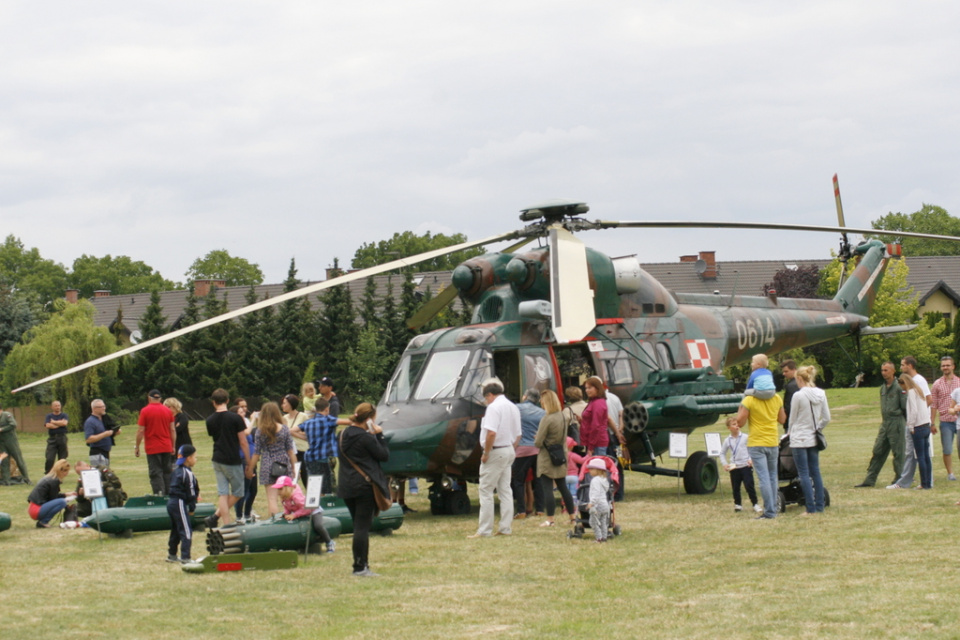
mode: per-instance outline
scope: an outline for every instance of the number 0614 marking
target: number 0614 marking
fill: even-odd
[[[770,317],[764,320],[751,318],[744,321],[738,319],[735,323],[739,349],[753,348],[759,345],[773,345],[775,340],[773,325]]]

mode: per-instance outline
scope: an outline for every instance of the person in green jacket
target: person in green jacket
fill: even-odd
[[[16,431],[17,427],[16,421],[12,414],[6,411],[2,411],[2,405],[0,405],[0,452],[6,452],[9,457],[0,462],[0,484],[9,486],[11,477],[10,464],[10,457],[16,462],[23,480],[26,484],[31,484],[26,466],[20,449]]]

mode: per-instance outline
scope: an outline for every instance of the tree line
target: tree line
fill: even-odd
[[[330,376],[336,383],[338,393],[350,402],[365,400],[376,402],[408,341],[417,333],[468,322],[471,310],[463,305],[457,314],[451,304],[417,332],[407,328],[407,321],[433,296],[431,290],[419,294],[410,271],[390,277],[387,296],[378,297],[374,279],[370,278],[356,308],[347,286],[332,287],[316,297],[320,304],[315,311],[306,297],[293,299],[135,353],[123,359],[52,382],[49,388],[7,399],[19,405],[45,401],[52,396],[63,400],[66,410],[84,414],[90,400],[99,396],[114,404],[139,403],[147,390],[154,387],[184,400],[206,398],[218,386],[256,402],[300,391],[303,382]],[[45,301],[8,285],[0,266],[0,352],[6,390],[115,351],[122,346],[120,326],[112,333],[105,327],[94,326],[94,306],[85,299],[70,305],[60,296]],[[255,286],[263,281],[258,267],[217,250],[195,263],[188,272],[186,307],[180,318],[167,318],[160,304],[159,286],[152,287],[150,303],[136,326],[143,341],[171,332],[173,323],[183,328],[226,312],[228,300],[212,290],[203,299],[194,294],[193,281],[202,277],[225,280],[227,285],[249,284],[245,304],[258,302]],[[426,234],[413,244],[408,231],[378,245],[363,245],[353,261],[369,266],[418,252],[467,241],[460,233],[450,236]],[[450,270],[458,262],[483,253],[480,248],[454,254],[432,266]],[[302,285],[293,259],[282,291],[294,291]],[[119,293],[142,293],[143,281],[133,290],[120,288]],[[340,270],[335,258],[333,272]]]

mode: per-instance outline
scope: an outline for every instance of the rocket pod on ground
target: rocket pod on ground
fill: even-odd
[[[167,497],[148,495],[148,496],[129,498],[124,506],[100,510],[82,520],[85,525],[105,533],[120,535],[128,535],[133,532],[157,531],[170,530],[171,523],[167,508]],[[193,528],[198,529],[203,528],[203,519],[214,514],[216,506],[209,503],[198,503],[191,518]]]

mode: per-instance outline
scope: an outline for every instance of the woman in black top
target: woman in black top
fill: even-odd
[[[369,532],[376,509],[372,483],[376,483],[384,495],[389,495],[388,483],[379,463],[389,460],[389,450],[382,434],[381,427],[375,423],[376,411],[370,403],[360,403],[350,419],[351,424],[341,432],[339,440],[339,470],[338,495],[344,500],[353,520],[353,576],[372,577],[379,575],[371,571],[368,564]]]
[[[29,512],[31,518],[37,521],[36,527],[41,528],[48,527],[51,519],[58,513],[66,508],[69,502],[67,498],[71,497],[75,499],[76,493],[65,494],[60,491],[61,483],[71,471],[70,464],[65,458],[55,462],[48,473],[39,481],[28,496]]]
[[[182,405],[179,400],[174,397],[170,397],[165,400],[163,404],[172,411],[175,417],[174,419],[176,438],[175,450],[179,451],[182,446],[187,444],[193,445],[189,429],[189,417],[186,413],[182,412]]]

